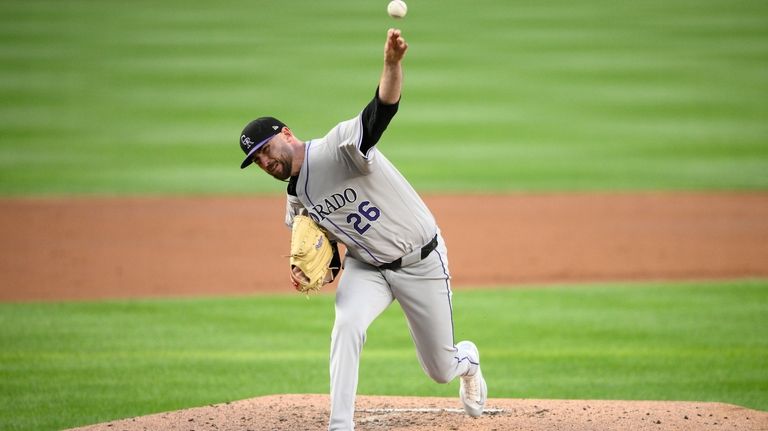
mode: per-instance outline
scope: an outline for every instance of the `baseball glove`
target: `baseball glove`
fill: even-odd
[[[334,251],[326,234],[310,217],[303,215],[296,215],[293,221],[291,241],[291,251],[290,258],[291,278],[295,288],[302,293],[318,290],[325,284],[333,280],[333,273],[331,267],[331,261],[334,256]],[[302,272],[297,274],[297,269]]]

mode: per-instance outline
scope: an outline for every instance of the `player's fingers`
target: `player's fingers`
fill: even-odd
[[[309,280],[307,276],[305,275],[301,269],[295,266],[294,265],[291,269],[291,277],[300,282],[302,281],[304,282],[308,282]]]
[[[401,31],[398,29],[390,29],[387,40],[390,45],[397,46],[398,44],[398,40],[403,38],[401,36]]]

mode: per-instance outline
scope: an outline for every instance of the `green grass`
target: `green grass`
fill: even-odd
[[[332,295],[320,295],[307,300],[300,296],[275,296],[211,299],[181,299],[68,303],[0,303],[0,430],[56,429],[126,417],[278,393],[327,393],[327,357],[333,310]],[[768,280],[707,283],[611,284],[469,291],[459,289],[454,296],[456,337],[473,339],[481,349],[484,371],[490,386],[490,397],[721,401],[768,411]],[[371,326],[361,368],[360,394],[456,396],[458,382],[440,386],[432,381],[420,370],[402,313],[395,304]]]
[[[394,22],[385,15],[385,2],[252,1],[50,1],[4,0],[0,8],[0,195],[279,193],[284,186],[263,174],[238,170],[241,154],[235,143],[243,125],[256,116],[272,114],[286,121],[302,139],[319,137],[338,121],[354,116],[371,97],[380,72],[382,39],[387,26],[401,25],[409,41],[404,98],[400,112],[381,146],[420,191],[716,189],[766,190],[768,184],[768,3],[759,0],[541,1],[480,1],[468,5],[434,0],[414,1],[405,20]]]

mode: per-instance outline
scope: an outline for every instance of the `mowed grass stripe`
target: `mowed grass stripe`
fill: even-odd
[[[354,116],[371,97],[380,72],[382,36],[387,27],[400,24],[411,42],[401,111],[381,147],[419,190],[431,192],[534,190],[667,189],[767,189],[768,128],[766,124],[768,83],[768,6],[763,2],[692,1],[614,2],[485,2],[468,14],[460,7],[435,0],[414,3],[407,19],[393,23],[378,4],[345,0],[330,5],[307,0],[259,5],[241,0],[216,4],[200,2],[124,3],[4,1],[0,6],[0,98],[0,194],[280,193],[283,189],[266,178],[236,174],[241,153],[234,145],[239,131],[251,118],[269,113],[287,121],[301,139],[319,137],[340,120]],[[287,32],[278,17],[292,17],[292,30]],[[466,149],[475,149],[472,164],[466,163]]]
[[[333,295],[323,294],[306,299],[301,296],[278,296],[90,302],[0,304],[0,403],[8,407],[0,412],[0,429],[56,429],[113,419],[276,393],[326,393],[328,389],[328,348],[333,319]],[[612,284],[456,291],[453,298],[456,340],[472,339],[481,347],[484,373],[489,380],[492,397],[605,399],[690,400],[725,402],[768,410],[768,373],[764,359],[768,353],[768,281],[757,280],[703,283]],[[403,315],[396,303],[369,327],[360,372],[360,393],[454,397],[459,383],[438,386],[421,371]]]

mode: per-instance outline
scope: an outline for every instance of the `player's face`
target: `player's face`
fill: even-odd
[[[292,159],[292,155],[289,146],[282,135],[276,135],[253,155],[253,162],[263,170],[275,178],[281,180],[285,180],[289,178],[291,173]]]

